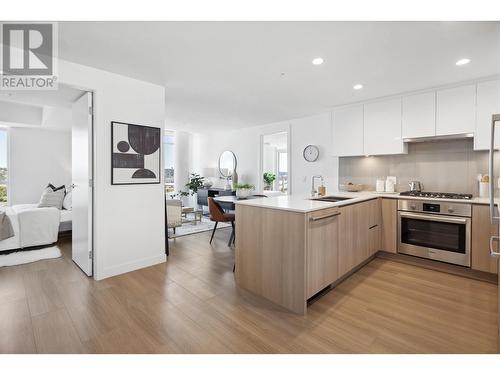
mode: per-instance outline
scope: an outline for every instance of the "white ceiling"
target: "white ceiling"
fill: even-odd
[[[71,108],[71,104],[83,94],[83,91],[79,90],[60,84],[57,90],[49,90],[45,91],[39,90],[32,90],[20,91],[22,90],[12,91],[4,90],[0,91],[0,100],[5,101],[31,105],[43,107],[42,106],[60,107]]]
[[[58,90],[38,91],[29,90],[23,91],[0,91],[0,123],[4,126],[27,127],[42,129],[70,131],[72,126],[72,119],[71,104],[83,94],[83,91],[71,88],[63,85],[59,85]]]
[[[61,58],[166,86],[167,127],[180,128],[199,132],[230,129],[276,122],[322,112],[336,105],[493,75],[500,74],[500,22],[146,22],[61,22],[59,26]],[[454,63],[463,56],[473,59],[469,65],[458,67]],[[325,64],[313,67],[311,60],[317,56],[324,58]],[[359,91],[351,90],[354,83],[362,83],[365,88]]]

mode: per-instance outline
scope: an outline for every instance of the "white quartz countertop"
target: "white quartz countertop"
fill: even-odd
[[[437,199],[416,197],[400,196],[399,194],[368,192],[345,192],[336,191],[332,192],[328,192],[327,196],[344,197],[348,199],[337,202],[328,202],[311,200],[310,196],[300,195],[294,195],[270,197],[236,201],[235,204],[274,209],[303,213],[306,213],[333,207],[339,207],[373,199],[380,197],[398,199],[410,199],[432,201],[441,201],[461,203],[484,204],[489,204],[489,199],[476,197],[469,200],[453,199]],[[500,198],[495,198],[495,202],[498,206],[500,202]]]

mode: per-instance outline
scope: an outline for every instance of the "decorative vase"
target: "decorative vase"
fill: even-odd
[[[237,184],[238,184],[238,175],[236,169],[237,168],[235,168],[232,175],[232,180],[233,186]]]
[[[180,199],[182,203],[182,206],[185,207],[189,207],[190,201],[190,197],[188,196],[181,196]]]
[[[250,195],[251,191],[251,189],[236,189],[236,196],[238,199],[242,199],[246,198]]]

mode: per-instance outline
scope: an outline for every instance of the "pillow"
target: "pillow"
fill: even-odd
[[[63,201],[65,196],[65,189],[60,189],[54,192],[51,187],[47,187],[43,192],[40,201],[38,205],[39,208],[46,207],[55,207],[62,210]]]
[[[72,210],[72,191],[70,190],[71,191],[67,191],[62,204],[63,208],[67,210]]]
[[[47,186],[47,188],[51,188],[53,192],[54,191],[57,191],[62,189],[65,190],[65,185],[61,185],[60,187],[56,187],[52,184],[50,182]]]

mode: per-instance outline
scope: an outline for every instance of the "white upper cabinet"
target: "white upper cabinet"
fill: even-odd
[[[476,85],[468,85],[444,90],[437,91],[437,107],[436,130],[436,135],[450,135],[457,134],[474,133],[475,129],[475,114],[476,92]]]
[[[364,155],[363,144],[363,104],[355,106],[340,108],[333,111],[333,156],[355,156]]]
[[[366,104],[364,106],[364,153],[367,155],[377,155],[405,153],[407,149],[402,139],[402,99],[398,98],[379,102]]]
[[[474,149],[477,150],[487,150],[490,146],[490,138],[492,114],[500,114],[500,80],[493,81],[478,83],[477,88],[476,127],[475,128]],[[500,148],[500,130],[497,125],[495,137],[495,147]]]
[[[427,93],[419,94],[403,97],[402,102],[402,138],[409,138],[428,137],[436,135],[436,92],[429,92]]]

